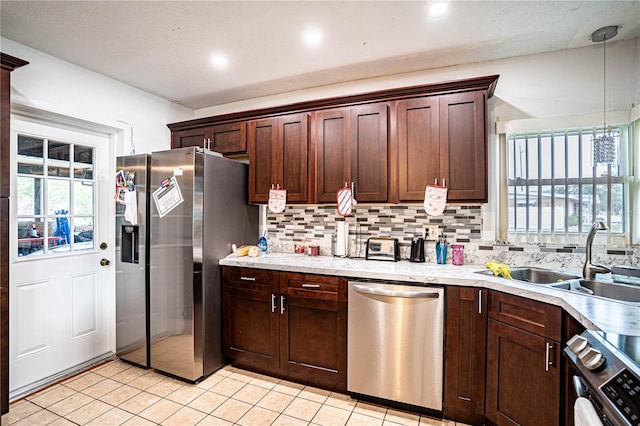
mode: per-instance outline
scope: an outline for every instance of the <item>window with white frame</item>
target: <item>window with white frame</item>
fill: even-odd
[[[609,226],[609,235],[624,242],[628,234],[629,220],[627,216],[628,190],[627,173],[628,126],[619,126],[609,130],[615,137],[615,161],[607,164],[594,163],[594,139],[603,134],[603,128],[584,128],[561,130],[552,130],[507,134],[507,185],[506,190],[509,239],[519,241],[547,241],[578,242],[587,234],[594,220],[602,220]]]
[[[17,254],[21,257],[75,252],[94,249],[95,197],[94,148],[78,144],[27,135],[19,133],[17,141],[17,191],[16,195],[17,215]]]

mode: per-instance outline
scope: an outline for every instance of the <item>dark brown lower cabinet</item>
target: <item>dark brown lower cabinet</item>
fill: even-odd
[[[287,377],[297,381],[328,389],[346,392],[347,334],[347,279],[339,277],[280,272],[280,325],[279,330],[280,352],[280,372]]]
[[[278,340],[278,319],[271,310],[271,294],[251,289],[230,287],[226,286],[223,291],[224,329],[223,334],[225,355],[258,369],[270,370],[278,368],[279,355]]]
[[[561,364],[562,309],[549,304],[491,290],[489,302],[489,317],[487,343],[486,392],[485,414],[488,420],[498,425],[558,425],[560,420],[561,400]]]
[[[487,310],[488,290],[475,288],[449,286],[446,290],[446,300],[445,375],[444,400],[443,414],[445,418],[468,424],[481,425],[485,423],[485,379],[487,324],[488,314]]]
[[[347,318],[346,279],[336,277],[258,270],[243,268],[223,267],[223,344],[225,353],[237,366],[287,379],[337,391],[346,391],[346,338]]]

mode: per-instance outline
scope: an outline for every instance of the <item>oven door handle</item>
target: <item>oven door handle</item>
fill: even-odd
[[[583,381],[581,377],[574,375],[573,378],[573,384],[575,392],[578,398],[583,397],[588,398],[588,396],[585,390],[585,386]]]

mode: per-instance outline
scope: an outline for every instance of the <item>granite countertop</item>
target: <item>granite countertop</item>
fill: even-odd
[[[496,277],[477,274],[477,271],[488,270],[482,265],[472,265],[456,266],[449,264],[443,265],[424,263],[372,261],[324,256],[309,256],[297,254],[275,253],[268,253],[255,258],[230,256],[220,260],[220,265],[337,276],[352,278],[400,281],[416,283],[478,287],[496,290],[559,306],[563,308],[586,328],[624,335],[640,336],[640,305],[613,301],[552,288],[546,286],[508,280]]]

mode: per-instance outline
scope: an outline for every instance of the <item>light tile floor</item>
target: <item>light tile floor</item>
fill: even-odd
[[[264,425],[319,425],[324,426],[363,425],[439,425],[456,426],[455,422],[445,421],[352,399],[348,396],[298,384],[226,366],[198,384],[193,385],[116,360],[99,366],[40,391],[10,405],[10,411],[2,417],[1,426],[16,425],[152,425],[156,424],[181,426],[196,425],[239,425],[243,426]]]

